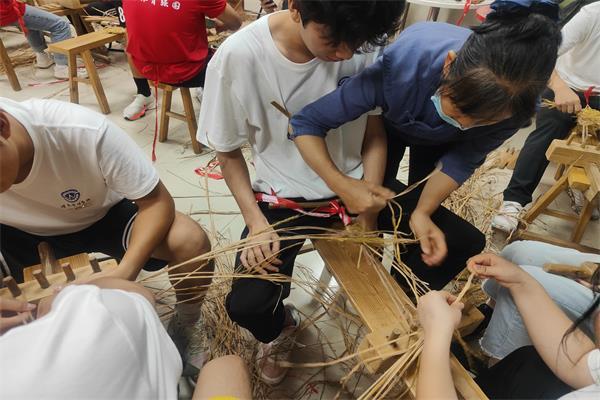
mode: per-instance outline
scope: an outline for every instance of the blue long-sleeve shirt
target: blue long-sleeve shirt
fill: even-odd
[[[441,159],[443,172],[461,185],[485,159],[486,155],[514,134],[523,124],[510,118],[495,124],[462,131],[442,120],[437,113],[431,98],[439,87],[444,61],[450,49],[458,52],[470,34],[471,30],[448,24],[426,22],[415,24],[405,30],[374,64],[355,76],[349,78],[333,92],[305,107],[291,119],[294,136],[306,135],[325,136],[328,131],[357,118],[366,112],[381,106],[387,132],[401,136],[403,141],[410,145],[436,145],[447,144],[448,149]]]

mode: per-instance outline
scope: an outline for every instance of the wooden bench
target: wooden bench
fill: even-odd
[[[101,109],[104,114],[110,114],[110,108],[106,96],[100,80],[97,71],[91,52],[92,49],[99,47],[111,42],[123,39],[125,35],[124,31],[119,33],[103,31],[97,31],[56,43],[53,43],[48,46],[49,51],[61,54],[67,56],[69,69],[70,101],[79,104],[79,98],[78,83],[81,82],[91,84]],[[79,78],[77,75],[77,65],[76,58],[78,55],[82,58],[88,74],[88,78]]]
[[[411,321],[416,321],[415,306],[393,278],[385,269],[381,263],[372,257],[359,256],[360,244],[321,239],[313,241],[315,247],[324,261],[327,269],[333,275],[359,315],[369,331],[360,345],[360,350],[372,350],[361,354],[361,358],[365,361],[367,370],[372,373],[381,372],[396,360],[390,354],[397,353],[397,348],[389,343],[393,338],[403,336],[414,331]],[[465,399],[488,399],[459,362],[452,355],[451,360],[451,370],[457,392]],[[402,378],[408,389],[407,397],[414,398],[416,387],[416,373],[414,370]],[[398,345],[408,346],[408,340]],[[398,302],[399,301],[402,312],[398,312]],[[393,299],[390,293],[394,293]]]
[[[19,91],[22,89],[19,82],[18,78],[14,70],[14,67],[11,60],[0,37],[0,62],[2,65],[7,76],[12,89],[15,91]]]
[[[170,118],[175,118],[187,123],[189,133],[193,150],[196,155],[202,153],[202,145],[196,140],[197,126],[197,122],[192,99],[191,93],[189,88],[173,86],[161,83],[158,85],[163,91],[162,101],[160,113],[159,142],[165,142],[168,138],[168,133]],[[171,111],[173,91],[179,90],[181,94],[184,110],[183,114]]]

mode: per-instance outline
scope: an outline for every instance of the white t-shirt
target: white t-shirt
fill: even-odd
[[[268,23],[272,14],[258,20],[230,36],[220,47],[209,63],[204,91],[204,99],[199,116],[198,140],[220,152],[234,151],[248,142],[251,146],[256,175],[252,185],[254,190],[271,194],[272,189],[280,197],[302,197],[309,200],[329,198],[335,195],[315,172],[305,163],[293,142],[287,138],[288,128],[288,118],[270,104],[275,100],[292,114],[300,111],[303,107],[335,89],[342,80],[361,71],[375,60],[377,54],[355,55],[351,60],[339,62],[326,62],[315,59],[303,64],[294,63],[281,54],[272,37]],[[357,119],[329,132],[326,139],[330,155],[340,170],[347,175],[360,179],[363,174],[361,153],[367,118],[367,114]]]
[[[14,328],[0,337],[0,399],[71,399],[75,400],[96,399],[177,399],[177,384],[182,371],[182,362],[177,349],[165,330],[151,304],[142,295],[113,289],[100,289],[95,286],[68,286],[54,300],[50,313],[32,323]]]
[[[133,200],[141,198],[150,193],[159,182],[158,174],[150,162],[135,143],[125,132],[101,115],[79,105],[53,100],[31,99],[20,103],[0,97],[0,107],[20,122],[30,135],[35,149],[32,168],[26,179],[0,195],[0,222],[32,234],[47,236],[71,233],[85,229],[102,218],[110,208],[124,198]]]
[[[563,27],[562,32],[563,40],[558,53],[560,57],[557,61],[556,68],[560,76],[570,87],[584,92],[591,86],[595,86],[594,93],[600,93],[600,1],[585,6]]]
[[[594,384],[570,393],[560,398],[560,400],[595,400],[600,399],[600,349],[596,349],[588,354],[587,360],[590,373],[594,381]]]

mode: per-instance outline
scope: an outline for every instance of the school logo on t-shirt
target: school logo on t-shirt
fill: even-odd
[[[61,195],[67,202],[74,203],[78,201],[80,197],[80,193],[78,190],[74,189],[70,189],[61,193]]]

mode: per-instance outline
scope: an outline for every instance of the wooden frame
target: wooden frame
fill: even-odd
[[[158,141],[163,142],[168,139],[168,133],[170,118],[174,118],[186,122],[190,137],[193,150],[195,154],[202,154],[202,145],[196,140],[197,128],[197,122],[192,99],[190,88],[172,86],[160,83],[159,86],[163,91],[160,114],[160,121]],[[184,109],[184,113],[182,114],[171,111],[173,91],[180,90]]]
[[[12,89],[15,91],[21,91],[22,89],[17,76],[14,70],[14,67],[6,49],[0,37],[0,62],[2,63]]]

